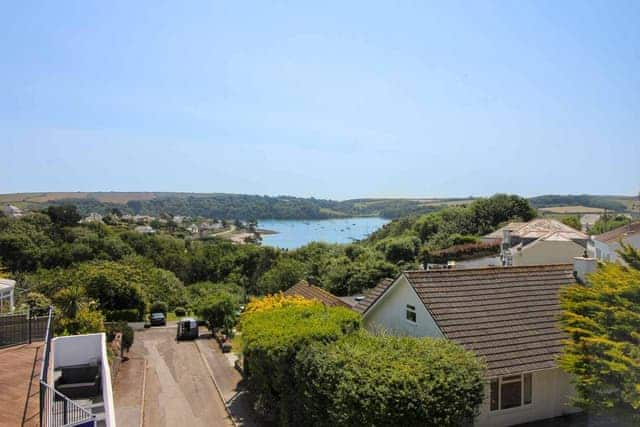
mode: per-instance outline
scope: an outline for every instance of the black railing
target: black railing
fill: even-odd
[[[29,343],[33,341],[42,341],[45,337],[47,321],[47,316],[34,316],[34,312],[28,310],[23,312],[4,314],[0,314],[0,348]]]
[[[40,374],[40,427],[59,427],[67,425],[78,425],[92,422],[94,418],[90,411],[80,406],[56,390],[49,383],[51,340],[53,336],[52,322],[53,320],[53,307],[50,307],[46,322],[44,336],[45,343]]]

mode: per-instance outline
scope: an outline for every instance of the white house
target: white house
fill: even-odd
[[[103,221],[103,216],[100,214],[93,212],[87,216],[79,221],[81,224],[98,223],[102,223]]]
[[[18,218],[23,216],[23,211],[19,208],[10,204],[7,204],[3,206],[2,211],[5,215],[14,218]]]
[[[556,359],[561,350],[561,342],[565,336],[557,326],[557,317],[559,313],[558,292],[561,287],[575,282],[573,265],[566,264],[453,270],[405,271],[392,282],[380,282],[355,309],[363,314],[363,325],[370,330],[383,329],[395,334],[422,337],[442,337],[453,341],[483,358],[487,364],[485,400],[473,425],[483,427],[501,427],[560,416],[579,411],[569,405],[573,390],[569,376],[557,366]],[[580,271],[590,271],[591,267],[582,265]],[[593,267],[595,259],[587,259]]]
[[[13,311],[15,304],[15,300],[14,296],[15,286],[16,282],[13,280],[0,278],[0,313],[8,311]]]
[[[547,218],[540,218],[525,223],[519,222],[509,224],[481,238],[485,242],[501,241],[502,246],[501,255],[457,262],[457,268],[474,268],[484,266],[506,265],[519,266],[570,263],[574,257],[583,256],[587,247],[589,236],[582,232],[574,229],[556,220]]]
[[[596,236],[592,236],[588,244],[588,251],[590,255],[602,261],[615,262],[623,262],[620,258],[616,251],[621,248],[620,243],[621,241],[628,245],[630,245],[636,249],[640,249],[640,220],[632,223],[625,225]]]
[[[151,234],[155,233],[155,231],[151,226],[145,225],[143,226],[136,226],[134,230],[139,233],[144,234]]]

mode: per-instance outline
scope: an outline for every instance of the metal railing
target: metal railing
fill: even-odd
[[[45,338],[47,320],[47,316],[33,316],[34,312],[28,310],[21,312],[4,314],[0,314],[0,348],[29,343],[33,341],[39,341]]]
[[[70,425],[74,426],[79,425],[95,425],[95,418],[90,411],[77,404],[59,392],[52,386],[48,384],[50,364],[51,340],[53,336],[52,324],[53,316],[53,307],[50,307],[47,319],[45,333],[45,343],[40,374],[40,427],[60,427]]]

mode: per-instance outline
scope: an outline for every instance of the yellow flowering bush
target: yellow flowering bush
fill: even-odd
[[[304,298],[300,296],[291,296],[285,295],[281,292],[279,293],[259,298],[253,298],[247,305],[243,314],[250,314],[263,311],[293,306],[302,307],[311,307],[321,303],[317,301]]]

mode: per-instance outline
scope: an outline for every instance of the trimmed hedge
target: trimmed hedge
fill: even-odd
[[[176,307],[174,310],[175,315],[178,317],[182,317],[186,315],[186,311],[185,308],[181,307]]]
[[[141,313],[136,309],[124,309],[120,310],[116,310],[106,311],[105,314],[106,320],[110,322],[117,322],[121,321],[130,322],[134,322],[141,321],[143,317]]]
[[[427,250],[423,251],[421,258],[423,263],[445,263],[449,261],[458,261],[499,254],[501,244],[499,240],[488,242],[484,242],[468,243],[456,245],[437,251],[431,251]]]
[[[282,307],[264,310],[259,310],[243,314],[241,322],[245,374],[247,378],[248,386],[255,399],[255,409],[268,419],[282,425],[305,425],[305,416],[300,407],[300,397],[294,374],[294,364],[298,352],[313,343],[328,343],[336,340],[360,327],[360,315],[346,308],[328,308],[317,302],[310,304],[306,301],[304,305],[286,304]]]
[[[307,347],[297,354],[295,365],[295,376],[302,408],[306,418],[305,425],[328,426],[344,425],[351,426],[385,426],[389,425],[410,426],[457,426],[473,420],[483,399],[483,382],[484,366],[474,355],[449,341],[443,339],[384,336],[375,336],[365,333],[354,333],[327,345],[317,343]]]

